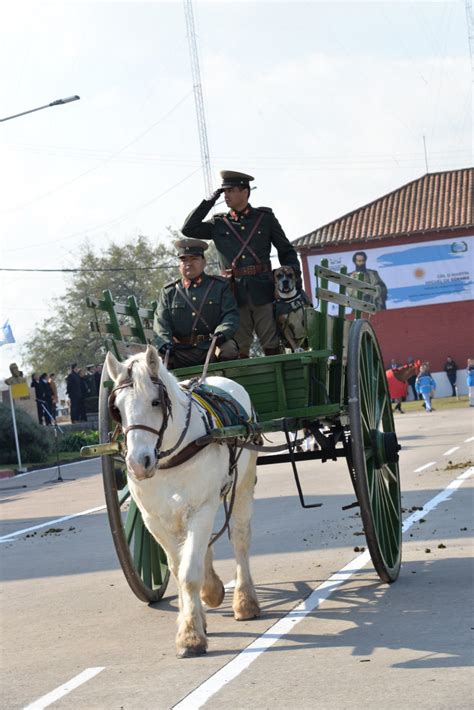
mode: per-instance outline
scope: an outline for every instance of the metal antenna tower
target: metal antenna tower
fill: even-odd
[[[471,0],[465,0],[466,12],[466,16],[468,32],[468,39],[470,55],[471,62],[472,78],[474,82],[474,18]]]
[[[201,157],[205,189],[208,196],[212,193],[212,185],[208,142],[203,98],[200,73],[199,57],[197,47],[194,19],[192,4],[192,0],[183,0],[185,12],[187,31],[187,35],[191,64],[196,112],[200,145]]]

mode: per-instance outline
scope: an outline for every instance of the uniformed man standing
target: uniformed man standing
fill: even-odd
[[[228,282],[225,278],[204,273],[206,263],[204,253],[208,247],[207,243],[198,239],[183,239],[173,242],[178,250],[181,278],[165,286],[161,293],[154,319],[154,330],[156,334],[156,346],[163,356],[170,350],[168,366],[173,368],[204,364],[213,335],[217,335],[215,356],[211,359],[226,360],[238,359],[239,353],[237,344],[233,337],[239,325],[239,314],[237,305]]]
[[[274,289],[270,256],[272,245],[276,248],[280,264],[292,266],[299,276],[300,268],[297,255],[271,209],[266,207],[253,208],[249,203],[250,183],[254,178],[247,174],[231,171],[221,171],[222,185],[209,199],[205,199],[187,218],[181,230],[187,236],[213,240],[218,253],[222,275],[229,279],[239,305],[240,325],[235,337],[240,350],[240,357],[248,357],[255,330],[266,356],[279,353],[279,339],[273,309]],[[203,220],[223,192],[229,210],[228,214],[216,214],[210,221]],[[297,285],[301,288],[301,279]]]

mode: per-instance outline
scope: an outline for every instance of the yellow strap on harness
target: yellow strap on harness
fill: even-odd
[[[219,416],[209,403],[198,394],[193,391],[192,396],[203,408],[207,410],[207,411],[215,420],[218,428],[222,428],[223,424]]]

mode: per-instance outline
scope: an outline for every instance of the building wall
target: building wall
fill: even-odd
[[[432,372],[442,372],[444,363],[448,355],[454,359],[460,368],[459,379],[464,391],[466,359],[474,356],[474,300],[456,302],[382,311],[377,312],[371,319],[381,346],[384,361],[388,365],[393,357],[402,364],[410,356],[429,361]],[[326,253],[361,249],[369,253],[370,248],[408,244],[419,244],[425,241],[450,238],[455,239],[460,238],[467,233],[463,230],[446,231],[414,238],[414,234],[394,239],[376,240],[372,243],[360,242],[346,243],[338,246],[330,245],[301,254],[305,287],[308,297],[313,298],[309,286],[310,282],[306,255],[317,255],[323,258]],[[441,394],[448,394],[449,384],[447,383],[446,392],[443,386]],[[441,385],[444,377],[440,377]]]
[[[405,362],[409,356],[429,361],[432,371],[441,371],[448,355],[454,359],[460,368],[465,368],[467,357],[474,357],[474,301],[464,301],[456,303],[450,303],[416,307],[405,309],[395,309],[377,312],[370,321],[375,328],[385,361],[387,365],[393,357],[400,363]]]

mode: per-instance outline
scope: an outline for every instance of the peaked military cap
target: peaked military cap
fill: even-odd
[[[220,175],[222,179],[222,183],[221,187],[224,188],[232,187],[236,186],[241,187],[249,187],[249,183],[254,180],[254,177],[244,173],[233,171],[225,170],[220,172]]]
[[[204,252],[208,249],[208,245],[205,241],[193,238],[184,238],[175,241],[174,244],[178,251],[178,256],[193,255],[204,257]]]

